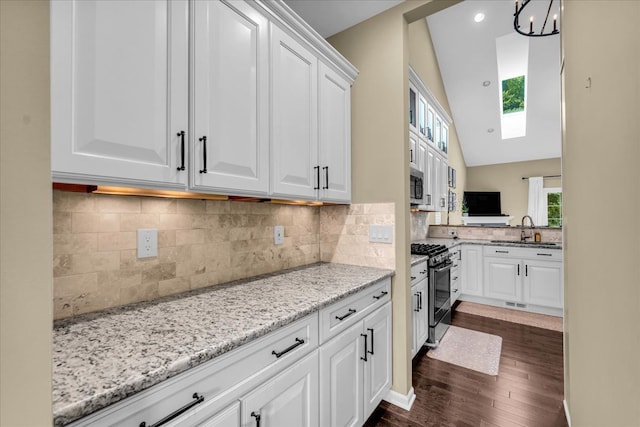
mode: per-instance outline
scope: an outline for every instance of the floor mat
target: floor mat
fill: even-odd
[[[501,337],[458,327],[450,326],[437,348],[428,351],[427,356],[439,360],[486,374],[494,376],[498,374],[502,342]]]
[[[480,316],[493,318],[514,323],[518,323],[541,328],[562,332],[563,330],[563,319],[559,317],[504,308],[464,301],[459,303],[455,310],[457,311]]]

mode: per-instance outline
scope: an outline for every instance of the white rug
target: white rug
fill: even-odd
[[[563,331],[563,318],[549,315],[526,312],[513,309],[504,308],[469,302],[464,301],[459,303],[455,310],[460,312],[512,322],[561,332]]]
[[[502,342],[502,338],[498,336],[470,330],[453,326],[450,326],[437,348],[428,351],[427,356],[439,360],[466,368],[489,375],[495,376],[498,374]]]

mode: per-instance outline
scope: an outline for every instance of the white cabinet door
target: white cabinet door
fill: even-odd
[[[424,176],[424,194],[425,204],[428,210],[435,210],[437,198],[436,194],[434,194],[434,168],[436,167],[435,156],[435,150],[428,146],[427,149],[425,165]]]
[[[314,199],[320,186],[320,166],[318,160],[317,103],[317,60],[314,54],[287,33],[276,26],[272,25],[271,41],[272,115],[272,137],[271,141],[272,151],[271,189],[273,196]]]
[[[440,179],[439,183],[440,187],[440,208],[442,212],[448,212],[448,163],[447,159],[443,158],[441,160]]]
[[[54,181],[129,185],[184,189],[187,181],[186,172],[177,170],[181,163],[181,132],[188,131],[188,4],[186,0],[143,0],[122,2],[76,0],[51,2],[51,120],[52,172]]]
[[[532,304],[557,308],[563,308],[563,275],[561,262],[530,260],[524,260],[525,267],[524,290],[524,302]]]
[[[240,427],[241,423],[240,402],[236,401],[209,419],[198,425],[201,427]]]
[[[417,155],[418,169],[423,172],[426,177],[427,171],[426,167],[427,159],[427,143],[421,140],[418,143],[417,151]],[[423,184],[424,186],[424,179]],[[424,192],[424,187],[423,190]]]
[[[446,196],[447,198],[446,187],[447,165],[445,160],[438,154],[434,154],[434,166],[431,172],[432,188],[432,192],[434,196],[435,211],[441,212],[446,210]]]
[[[242,426],[279,427],[310,427],[319,425],[318,412],[318,350],[314,352],[256,389],[241,400],[242,412]]]
[[[418,158],[418,141],[419,139],[416,133],[410,132],[409,135],[409,147],[410,167],[414,168],[419,169]]]
[[[413,327],[412,338],[412,357],[416,355],[428,338],[428,279],[425,278],[411,287],[412,295],[412,323]]]
[[[392,375],[392,337],[391,314],[391,303],[389,302],[364,319],[364,334],[368,336],[368,341],[366,361],[364,365],[364,413],[366,417],[373,412],[391,387]]]
[[[484,257],[484,297],[494,298],[506,301],[518,302],[522,300],[521,281],[521,264],[520,259],[515,259],[492,257]]]
[[[193,3],[193,34],[192,111],[193,125],[190,182],[191,189],[239,194],[266,195],[268,191],[269,167],[269,151],[268,20],[245,2],[198,1]]]
[[[351,87],[349,83],[324,63],[319,62],[319,108],[318,115],[319,147],[319,156],[321,169],[320,190],[320,199],[325,201],[342,202],[350,202],[351,198],[351,131],[350,124],[351,118],[350,93]]]
[[[359,322],[320,347],[320,409],[320,425],[324,427],[335,427],[360,426],[364,423],[363,408],[363,376],[362,366],[364,354],[364,339],[362,335],[362,322]]]
[[[483,288],[482,284],[483,280],[483,246],[477,245],[463,245],[461,251],[462,260],[461,261],[461,293],[466,295],[483,296]]]

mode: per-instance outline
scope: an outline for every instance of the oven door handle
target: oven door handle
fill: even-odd
[[[434,273],[439,273],[443,271],[450,270],[452,267],[452,263],[449,263],[444,266],[440,268],[436,269],[433,270]]]

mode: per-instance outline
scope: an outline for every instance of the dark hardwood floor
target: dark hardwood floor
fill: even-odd
[[[454,312],[452,322],[456,326],[497,335],[503,337],[499,374],[494,377],[433,359],[426,355],[428,349],[424,348],[413,360],[413,383],[416,399],[410,412],[384,402],[376,409],[365,425],[369,427],[378,426],[448,426],[465,427],[469,426],[494,427],[520,426],[531,427],[567,427],[563,407],[563,333],[458,312]]]

